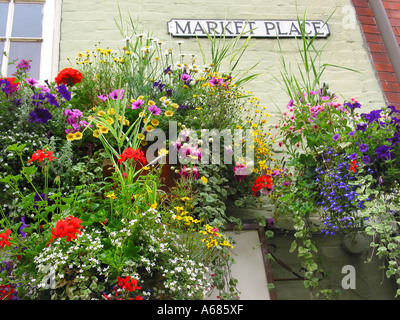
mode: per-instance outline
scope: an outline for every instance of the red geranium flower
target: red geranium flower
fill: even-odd
[[[356,173],[357,166],[358,168],[357,162],[356,160],[352,160],[351,163],[352,163],[349,170],[355,173]]]
[[[9,241],[10,240],[12,240],[9,236],[11,232],[11,230],[6,230],[6,232],[0,234],[0,248],[3,249],[5,245],[9,246],[11,245]]]
[[[72,68],[64,68],[64,69],[60,71],[60,72],[55,79],[57,85],[65,84],[64,85],[72,86],[81,81],[83,77],[80,71],[77,70]]]
[[[125,149],[125,151],[120,155],[120,159],[118,161],[120,164],[128,159],[133,159],[134,161],[138,161],[142,163],[142,164],[146,164],[146,158],[143,151],[140,149],[133,149],[129,147],[130,148]]]
[[[71,242],[71,239],[76,239],[76,235],[81,233],[80,228],[84,228],[80,225],[82,222],[82,220],[78,218],[74,217],[70,215],[63,220],[61,220],[57,221],[55,228],[51,229],[52,237],[50,240],[51,243],[55,238],[58,238],[67,237],[67,242]]]
[[[251,190],[253,191],[253,195],[256,196],[257,196],[258,191],[262,190],[263,189],[271,190],[273,187],[273,181],[272,177],[266,175],[262,175],[264,176],[257,178]]]
[[[32,156],[30,160],[28,160],[28,163],[32,163],[34,161],[38,161],[40,162],[44,160],[45,159],[49,159],[47,160],[51,161],[58,158],[52,157],[53,151],[47,151],[44,149],[42,150],[38,149]]]
[[[123,289],[125,289],[129,291],[130,292],[134,291],[138,289],[139,291],[141,288],[141,286],[137,286],[138,282],[136,279],[130,279],[130,276],[126,276],[125,278],[117,277],[118,283],[118,285]]]

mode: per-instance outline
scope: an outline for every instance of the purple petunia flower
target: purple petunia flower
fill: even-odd
[[[391,151],[390,153],[391,147],[384,145],[381,146],[375,149],[375,153],[377,154],[377,158],[382,158],[386,159],[386,160],[391,158],[392,156]]]
[[[374,110],[367,114],[361,114],[361,116],[365,118],[370,123],[371,123],[377,120],[381,117],[381,114],[382,110]]]
[[[340,135],[339,134],[335,134],[334,136],[333,134],[332,140],[337,141],[339,139]]]
[[[29,117],[29,122],[31,123],[36,122],[40,124],[46,124],[51,118],[52,120],[52,115],[48,110],[47,108],[41,108],[37,107],[32,111],[30,112]]]
[[[353,153],[349,156],[350,160],[356,160],[357,156],[357,153]]]
[[[50,105],[57,107],[59,107],[59,105],[55,95],[50,93],[46,93],[45,97],[46,97]]]
[[[367,155],[366,155],[361,158],[363,159],[361,159],[364,164],[366,164],[370,163],[371,160],[369,156]]]
[[[357,108],[361,108],[361,104],[358,102],[350,103],[352,102],[348,102],[343,104],[346,106],[352,111]]]
[[[149,110],[151,114],[156,115],[160,115],[161,113],[161,109],[159,108],[155,105],[151,105],[148,107],[148,111]]]
[[[356,125],[356,129],[357,131],[361,131],[365,132],[368,126],[367,124],[362,122],[363,123],[359,123]]]
[[[386,107],[391,110],[391,114],[394,113],[400,113],[400,110],[397,110],[396,107],[391,105],[391,106]]]
[[[359,147],[360,152],[364,152],[363,153],[368,151],[368,145],[364,143],[362,144],[360,144]]]
[[[392,143],[391,147],[392,147],[397,144],[400,143],[400,132],[396,132],[392,138],[388,138],[384,140],[391,142]]]
[[[39,201],[43,201],[45,199],[45,195],[43,193],[41,194],[36,193],[34,197],[34,201],[36,202]]]
[[[20,233],[22,238],[25,238],[26,236],[26,232],[23,231],[23,229],[24,229],[30,226],[30,225],[25,223],[25,217],[24,215],[21,219],[22,223],[19,229]]]
[[[70,101],[71,99],[71,94],[68,90],[66,86],[62,84],[62,85],[57,86],[56,88],[59,93],[65,100]]]
[[[38,83],[38,81],[36,79],[32,78],[28,78],[26,79],[25,80],[25,81],[27,84],[35,87]]]

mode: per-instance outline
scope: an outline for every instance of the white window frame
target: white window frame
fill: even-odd
[[[4,51],[9,53],[11,41],[41,42],[41,54],[39,78],[39,82],[43,82],[46,80],[53,81],[58,72],[59,62],[59,49],[60,35],[61,13],[61,6],[62,0],[45,0],[41,1],[27,0],[0,0],[0,3],[9,3],[8,13],[4,46]],[[31,38],[11,37],[11,33],[15,4],[18,3],[43,3],[42,38]],[[2,55],[2,60],[0,59],[2,75],[7,75],[8,65],[8,58]]]

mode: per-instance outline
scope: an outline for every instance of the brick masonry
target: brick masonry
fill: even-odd
[[[398,108],[400,108],[400,84],[395,74],[386,49],[377,26],[371,9],[370,8],[367,0],[352,0],[354,6],[356,11],[357,17],[363,31],[364,37],[369,49],[372,61],[373,61],[381,86],[387,102],[390,105],[394,105]],[[383,4],[397,40],[400,45],[400,0],[382,0]]]

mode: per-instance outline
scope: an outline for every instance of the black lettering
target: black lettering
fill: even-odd
[[[235,21],[234,24],[235,24],[236,34],[240,34],[240,29],[242,29],[243,28],[242,23],[243,25],[243,21]]]
[[[280,28],[280,22],[276,22],[278,33],[280,35],[286,35],[289,33],[282,33],[281,29]]]
[[[294,34],[292,33],[298,33],[296,34],[300,36],[301,34],[300,30],[297,27],[296,23],[292,22],[291,27],[289,32],[291,36],[292,35]]]
[[[195,35],[197,31],[199,31],[203,34],[205,34],[205,32],[201,25],[199,21],[198,21],[194,30]]]
[[[264,22],[266,30],[266,34],[269,35],[270,35],[270,31],[275,29],[275,24],[272,22]]]
[[[315,21],[317,22],[312,22],[315,34],[316,35],[318,34],[320,29],[321,29],[320,22],[321,21]]]
[[[255,22],[248,22],[250,30],[250,34],[254,34],[254,29],[252,25],[253,24],[255,24]]]
[[[176,34],[180,34],[179,33],[178,29],[180,29],[183,35],[184,34],[191,34],[190,23],[190,21],[187,21],[185,28],[183,30],[178,21],[175,21],[176,27]]]
[[[224,27],[224,21],[222,21],[220,22],[224,35],[226,30],[227,32],[228,30],[229,34],[233,34],[233,32],[232,31],[228,29],[228,26],[232,23],[230,22],[226,23]]]
[[[207,21],[207,29],[209,34],[220,34],[216,29],[218,26],[219,25],[215,22],[213,21]]]

